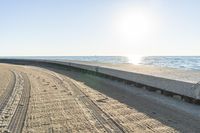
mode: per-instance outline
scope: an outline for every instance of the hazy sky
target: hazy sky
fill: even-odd
[[[115,55],[200,55],[200,0],[0,0],[0,56],[31,55]]]

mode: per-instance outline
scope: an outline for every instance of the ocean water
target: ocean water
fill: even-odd
[[[164,67],[168,67],[181,69],[194,70],[200,70],[200,56],[150,56],[148,57],[143,57],[140,62],[139,64],[155,66]]]
[[[120,56],[39,56],[23,57],[17,56],[19,57],[0,57],[3,58],[14,58],[33,59],[41,59],[60,60],[64,60],[62,61],[68,60],[87,61],[95,62],[110,63],[116,64],[123,63],[129,63],[139,65],[139,64],[146,65],[163,67],[167,67],[174,68],[190,70],[195,70],[200,71],[200,56],[149,56],[141,57],[135,56],[130,57]]]

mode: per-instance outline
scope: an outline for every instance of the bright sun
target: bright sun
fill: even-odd
[[[154,19],[152,15],[148,12],[144,10],[138,9],[128,9],[124,11],[119,13],[115,22],[116,27],[117,31],[118,36],[119,35],[123,42],[128,43],[136,43],[142,41],[140,40],[145,40],[145,38],[149,36],[152,32],[154,29]]]

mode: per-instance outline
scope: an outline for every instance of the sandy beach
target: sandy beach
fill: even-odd
[[[2,132],[6,131],[10,132],[17,131],[26,133],[67,132],[146,132],[150,133],[177,132],[200,132],[200,126],[199,128],[200,119],[199,106],[187,103],[152,92],[145,91],[139,88],[114,81],[75,71],[48,69],[39,67],[4,64],[0,64],[0,97],[2,106],[0,108],[2,110],[0,116],[0,131]],[[155,74],[159,74],[160,70],[152,71],[153,68],[148,70],[149,72],[153,72]],[[9,90],[11,92],[8,97],[4,97],[5,92]],[[147,68],[140,71],[138,66],[137,72],[144,70],[147,72]]]

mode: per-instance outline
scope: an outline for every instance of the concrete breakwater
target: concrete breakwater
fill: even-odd
[[[60,67],[64,68],[75,69],[79,71],[94,74],[98,76],[103,76],[103,77],[124,82],[128,84],[132,84],[150,91],[154,91],[165,95],[178,98],[188,102],[200,104],[200,87],[199,83],[193,83],[185,81],[182,81],[175,79],[164,78],[151,75],[141,74],[143,73],[138,73],[122,70],[116,69],[111,67],[99,66],[98,64],[92,63],[94,64],[89,64],[80,62],[66,61],[67,62],[61,61],[44,60],[40,60],[10,59],[1,59],[0,62],[5,63],[21,64],[28,65],[33,65],[51,67]]]

